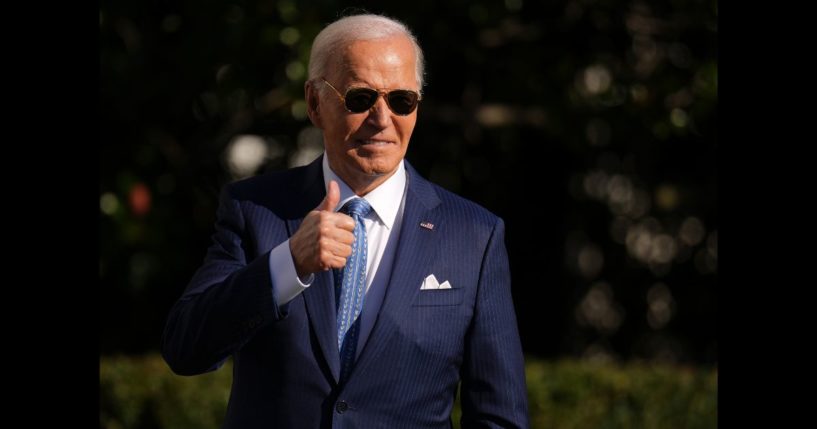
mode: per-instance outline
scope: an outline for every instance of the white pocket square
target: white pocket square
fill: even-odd
[[[440,284],[434,275],[431,274],[425,278],[422,284],[420,289],[424,290],[451,289],[451,285],[447,280]]]

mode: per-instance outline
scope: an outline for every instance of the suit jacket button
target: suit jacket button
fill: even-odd
[[[348,404],[344,401],[342,400],[337,402],[336,407],[336,411],[340,414],[341,414],[348,410]]]

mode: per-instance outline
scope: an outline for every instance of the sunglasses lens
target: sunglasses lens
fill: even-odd
[[[356,113],[364,112],[370,109],[376,102],[378,95],[377,91],[367,88],[356,88],[348,90],[345,99],[346,106],[349,111]]]
[[[412,91],[404,90],[395,90],[388,93],[388,103],[393,112],[399,115],[407,115],[413,112],[417,106],[418,98],[418,94]]]
[[[344,98],[346,107],[350,112],[357,113],[363,113],[370,109],[376,102],[379,95],[378,91],[370,88],[353,88],[348,90]],[[416,108],[419,100],[419,96],[416,92],[408,90],[394,90],[387,93],[387,102],[391,110],[398,115],[410,115]]]

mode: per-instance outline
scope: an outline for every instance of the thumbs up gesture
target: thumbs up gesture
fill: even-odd
[[[348,215],[333,211],[340,199],[340,191],[337,183],[333,179],[329,184],[329,188],[326,196],[318,206],[307,214],[299,228],[290,239],[290,248],[297,274],[300,278],[314,273],[332,268],[343,268],[352,252],[352,246],[354,239],[354,220]]]

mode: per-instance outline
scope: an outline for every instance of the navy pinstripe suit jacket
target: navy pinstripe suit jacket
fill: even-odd
[[[296,231],[305,215],[325,197],[320,157],[308,166],[262,175],[228,185],[222,192],[212,244],[203,263],[170,313],[163,337],[162,354],[174,372],[192,376],[218,368],[228,356],[234,356],[233,383],[224,428],[448,428],[458,384],[461,380],[462,427],[528,427],[524,366],[510,289],[510,278],[502,220],[484,209],[425,180],[406,162],[408,184],[403,221],[390,280],[375,324],[346,384],[338,385],[339,364],[332,271],[317,273],[311,287],[279,310],[273,294],[267,254]],[[430,274],[451,284],[453,289],[419,290],[424,278]],[[420,222],[430,222],[434,229],[420,228]]]

